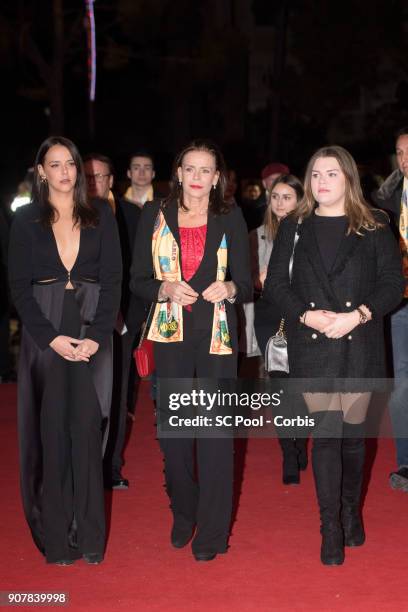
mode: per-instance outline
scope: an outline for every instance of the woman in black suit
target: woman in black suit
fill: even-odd
[[[23,325],[18,372],[18,402],[21,484],[24,509],[35,542],[50,564],[69,565],[82,556],[90,564],[102,562],[105,544],[105,523],[102,469],[102,419],[108,420],[111,401],[112,373],[111,338],[119,305],[121,281],[121,259],[119,239],[113,215],[107,202],[98,201],[91,205],[86,198],[85,177],[81,159],[76,146],[66,138],[52,136],[41,144],[35,163],[32,203],[18,210],[11,231],[9,258],[9,276],[12,296]]]
[[[223,200],[226,181],[225,165],[221,154],[213,144],[203,141],[195,141],[180,153],[175,159],[171,193],[164,203],[156,202],[143,209],[135,243],[131,273],[131,289],[140,297],[155,304],[148,338],[154,340],[154,353],[158,379],[205,378],[235,378],[237,370],[237,324],[234,303],[249,301],[252,291],[247,230],[239,208]],[[233,437],[196,437],[198,484],[194,477],[194,437],[185,438],[161,437],[161,445],[165,459],[166,488],[170,498],[174,521],[171,536],[173,546],[180,548],[186,545],[194,534],[192,549],[197,561],[208,561],[227,550],[232,505]],[[168,405],[159,407],[159,421],[168,419]]]
[[[279,305],[287,324],[289,367],[292,378],[304,379],[304,396],[315,425],[312,458],[317,495],[320,509],[322,538],[321,559],[324,564],[341,564],[344,559],[344,546],[357,546],[364,543],[365,537],[359,506],[364,463],[364,423],[371,393],[385,374],[383,335],[383,317],[400,303],[404,286],[399,252],[385,216],[369,207],[363,199],[356,165],[350,154],[341,147],[331,146],[318,150],[309,161],[305,177],[305,197],[296,213],[281,223],[270,261],[264,292]],[[299,235],[294,254],[292,282],[290,284],[288,269],[296,231]]]

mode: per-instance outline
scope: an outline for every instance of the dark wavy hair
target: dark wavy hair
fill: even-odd
[[[74,199],[73,217],[75,225],[79,224],[82,227],[94,227],[98,222],[99,218],[98,211],[92,205],[88,199],[86,188],[86,182],[82,159],[76,146],[71,140],[61,136],[51,136],[41,144],[37,153],[34,165],[33,182],[31,201],[36,203],[39,207],[41,211],[40,220],[44,226],[49,227],[58,220],[59,214],[49,199],[49,190],[48,183],[41,181],[40,175],[38,169],[38,165],[44,165],[45,156],[50,149],[56,145],[61,145],[68,149],[76,166],[77,172],[77,179],[75,183],[73,201]]]
[[[233,205],[225,201],[224,196],[227,183],[227,170],[223,155],[216,144],[208,140],[198,139],[193,141],[179,152],[174,161],[173,166],[169,196],[163,202],[162,206],[166,207],[171,201],[176,200],[180,208],[184,210],[188,210],[184,203],[182,185],[180,185],[177,171],[182,165],[184,157],[189,153],[195,151],[204,151],[212,155],[215,161],[216,170],[219,172],[219,178],[215,189],[211,189],[209,196],[209,211],[215,215],[226,214],[230,211]]]

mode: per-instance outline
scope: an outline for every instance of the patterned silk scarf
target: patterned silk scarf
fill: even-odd
[[[400,237],[399,240],[402,257],[403,272],[406,282],[404,297],[408,298],[408,179],[404,177],[401,204],[399,226]]]
[[[162,211],[160,211],[155,222],[152,240],[152,253],[155,275],[157,279],[173,282],[182,280],[179,247],[167,224]],[[147,339],[158,342],[178,342],[183,341],[183,306],[170,301],[156,304]],[[227,321],[225,303],[222,301],[214,304],[214,310],[210,350],[210,354],[227,355],[232,353],[231,341]],[[217,252],[217,280],[224,281],[227,269],[228,251],[226,238],[224,234]]]

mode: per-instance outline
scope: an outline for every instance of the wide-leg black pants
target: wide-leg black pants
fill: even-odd
[[[105,542],[105,522],[102,468],[102,438],[101,427],[102,415],[89,368],[87,362],[70,362],[57,355],[53,372],[48,372],[41,412],[41,441],[43,449],[42,525],[44,538],[45,557],[49,563],[62,559],[79,558],[85,553],[103,553]],[[60,333],[77,339],[81,324],[79,310],[73,290],[65,290],[62,319]]]
[[[227,548],[232,509],[233,479],[233,435],[227,437],[161,438],[160,443],[165,459],[166,488],[170,499],[175,525],[183,529],[197,527],[192,545],[193,552],[225,552]],[[184,341],[171,344],[155,343],[155,361],[159,386],[161,378],[191,378],[235,379],[237,372],[237,340],[235,330],[232,330],[233,354],[224,356],[210,355],[210,331],[193,329],[193,321],[191,313],[185,311],[183,315],[184,331]],[[162,412],[162,418],[166,419],[167,407],[158,405],[158,409]],[[197,479],[194,471],[197,465]]]

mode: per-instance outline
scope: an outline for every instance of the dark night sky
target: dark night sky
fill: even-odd
[[[95,132],[91,134],[87,96],[87,56],[83,0],[21,0],[0,7],[0,67],[3,86],[3,155],[0,162],[1,200],[6,203],[32,161],[39,144],[52,130],[50,122],[50,91],[57,81],[51,69],[56,56],[54,6],[62,4],[64,37],[63,70],[63,133],[74,140],[83,152],[98,149],[114,158],[120,179],[124,175],[129,152],[142,145],[156,153],[159,177],[167,179],[173,154],[192,137],[209,136],[220,144],[230,166],[236,167],[242,177],[257,177],[261,166],[273,159],[288,163],[300,175],[308,156],[317,147],[330,141],[347,146],[360,161],[370,164],[374,171],[386,172],[395,129],[408,122],[408,74],[407,65],[408,4],[402,0],[345,0],[341,3],[318,0],[209,0],[200,3],[189,0],[96,0],[97,44],[97,98],[94,110]],[[50,69],[48,76],[41,69],[41,60]]]

